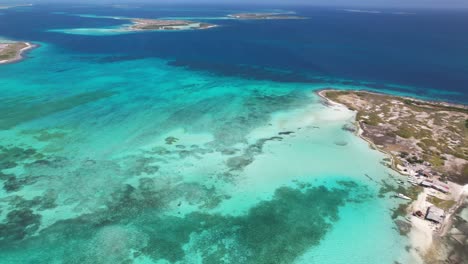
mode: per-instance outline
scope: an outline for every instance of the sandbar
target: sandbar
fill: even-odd
[[[297,16],[284,13],[234,13],[236,14],[232,14],[228,15],[228,17],[241,20],[278,20],[297,19],[304,19],[304,17]]]

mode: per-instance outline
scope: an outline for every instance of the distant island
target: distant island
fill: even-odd
[[[54,32],[59,32],[68,34],[87,35],[101,36],[143,32],[160,31],[174,31],[197,30],[209,29],[217,26],[218,25],[203,22],[174,19],[156,19],[138,18],[122,17],[114,16],[116,17],[84,15],[79,15],[83,17],[102,18],[119,20],[124,21],[121,25],[101,28],[83,28],[61,29],[48,30]]]
[[[27,51],[36,47],[37,46],[28,42],[0,42],[0,64],[3,64],[15,62],[21,60],[23,57],[23,53]]]
[[[407,204],[403,202],[394,212],[393,216],[401,233],[409,234],[416,252],[428,263],[434,263],[443,256],[448,259],[464,259],[467,253],[450,242],[468,236],[468,229],[462,229],[463,223],[457,220],[457,215],[463,210],[468,193],[466,189],[468,182],[468,107],[464,105],[427,101],[406,97],[394,96],[364,91],[349,91],[326,89],[318,92],[319,96],[325,98],[329,104],[340,104],[356,112],[356,127],[344,127],[344,129],[352,131],[368,142],[372,147],[389,155],[388,165],[399,173],[408,177],[407,181],[398,180],[398,188],[382,183],[381,195],[387,192],[394,192],[395,197],[408,200]]]
[[[235,13],[237,14],[232,14],[228,15],[228,17],[236,19],[247,20],[268,20],[289,19],[304,19],[303,17],[291,15],[283,13]]]
[[[197,22],[185,20],[174,20],[152,19],[145,19],[137,18],[135,19],[131,19],[132,24],[123,28],[125,30],[135,31],[148,30],[177,30],[198,29],[206,29],[216,27],[216,25],[207,23]]]
[[[33,6],[31,5],[33,4],[18,4],[14,5],[0,5],[0,9],[7,9],[17,7]]]

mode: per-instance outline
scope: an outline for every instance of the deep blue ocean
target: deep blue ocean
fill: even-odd
[[[371,88],[389,88],[395,90],[408,86],[416,90],[416,95],[424,95],[429,88],[442,92],[439,99],[468,102],[468,10],[381,10],[378,14],[370,13],[344,12],[342,8],[293,7],[283,6],[275,9],[291,11],[308,18],[304,20],[274,21],[238,21],[224,20],[216,21],[223,27],[203,32],[165,33],[143,33],[132,35],[120,35],[102,38],[94,36],[65,35],[44,30],[56,28],[99,27],[120,24],[116,20],[51,14],[51,12],[66,12],[72,14],[89,14],[134,17],[199,17],[222,16],[233,12],[267,10],[275,10],[261,6],[145,6],[138,8],[109,9],[105,6],[55,6],[41,5],[27,10],[27,16],[18,16],[18,10],[5,12],[0,18],[0,32],[5,37],[50,43],[67,50],[79,53],[115,53],[113,60],[129,60],[141,58],[156,57],[169,60],[172,65],[229,76],[240,76],[244,78],[282,82],[320,83],[324,79],[346,80],[345,84],[359,84],[366,81]]]

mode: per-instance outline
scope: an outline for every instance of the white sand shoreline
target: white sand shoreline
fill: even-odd
[[[434,239],[434,236],[441,237],[445,236],[451,228],[452,222],[452,218],[457,210],[463,203],[468,194],[468,185],[464,186],[448,181],[449,186],[450,185],[452,193],[452,198],[456,201],[456,205],[452,207],[446,215],[443,222],[437,225],[431,223],[426,220],[417,217],[410,214],[406,218],[411,225],[411,229],[408,235],[412,247],[410,250],[411,255],[424,264],[424,261],[430,253],[437,255],[443,252],[433,243]],[[356,130],[355,134],[370,144],[371,147],[383,153],[391,158],[391,168],[403,176],[412,176],[402,172],[395,165],[393,156],[385,151],[377,147],[371,140],[366,138],[362,135],[363,130],[357,120],[356,122]],[[426,188],[424,191],[419,194],[417,200],[412,201],[408,208],[409,210],[414,212],[419,210],[423,210],[432,205],[426,201],[427,196],[433,196]],[[334,106],[338,105],[346,107],[346,106],[333,101],[325,96],[325,91],[332,91],[336,89],[323,89],[316,92],[318,96],[325,100],[327,105]],[[430,102],[445,106],[452,106],[461,107],[459,105],[443,102]],[[415,101],[424,102],[423,100],[416,99]],[[377,94],[379,93],[364,91],[373,94]],[[467,106],[461,105],[465,110]],[[403,98],[408,98],[410,97],[400,96]]]

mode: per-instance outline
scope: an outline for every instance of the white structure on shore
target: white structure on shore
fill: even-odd
[[[427,210],[427,212],[425,218],[427,220],[438,223],[442,223],[444,219],[445,215],[445,214],[444,210],[434,206],[430,206]]]
[[[423,180],[420,184],[421,186],[426,187],[432,188],[439,191],[444,193],[448,193],[450,190],[449,186],[446,184],[439,181],[425,180]]]

